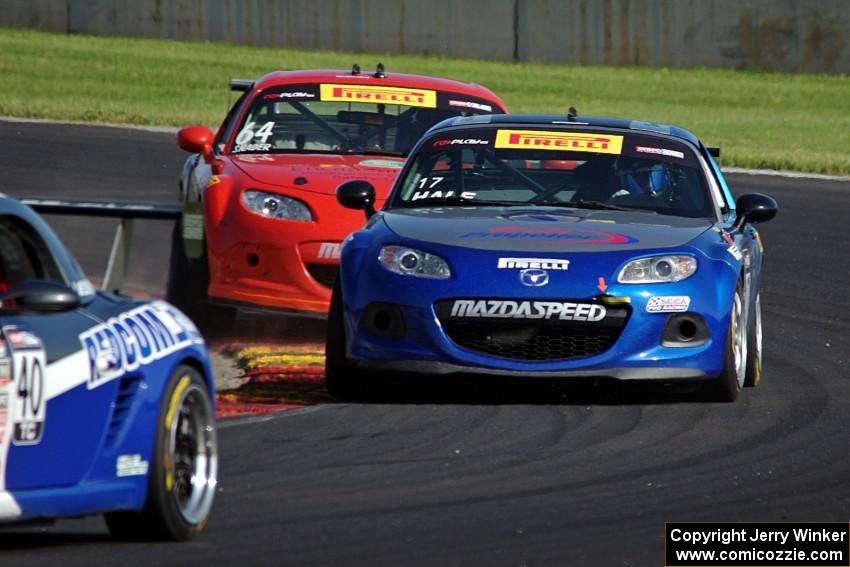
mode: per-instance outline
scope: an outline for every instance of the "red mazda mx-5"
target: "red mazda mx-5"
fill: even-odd
[[[325,316],[344,238],[364,223],[363,212],[343,209],[336,201],[335,189],[348,179],[368,180],[376,189],[376,207],[380,207],[408,152],[425,131],[445,118],[506,112],[503,103],[492,91],[479,85],[419,75],[386,73],[380,65],[375,73],[361,73],[356,64],[351,71],[311,70],[270,73],[255,81],[231,81],[231,89],[243,92],[216,133],[200,125],[181,129],[176,137],[179,146],[192,154],[185,163],[179,185],[186,210],[182,222],[175,227],[167,298],[191,314],[201,318],[208,302],[241,308],[278,310]]]

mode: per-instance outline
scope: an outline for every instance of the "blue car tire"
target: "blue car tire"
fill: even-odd
[[[761,379],[763,355],[762,346],[762,320],[760,300],[760,294],[756,295],[753,317],[749,327],[747,361],[747,365],[745,383],[745,387],[754,387],[758,385]]]
[[[744,326],[745,312],[745,305],[742,285],[739,283],[734,294],[730,314],[729,330],[727,336],[723,370],[716,379],[709,380],[707,384],[707,396],[710,401],[730,403],[735,401],[745,383],[748,355],[747,346],[749,335]]]
[[[150,466],[146,504],[141,512],[113,512],[105,515],[108,528],[114,537],[123,540],[152,540],[183,541],[191,539],[201,532],[209,517],[216,489],[218,457],[214,415],[208,389],[200,373],[194,367],[183,365],[175,370],[167,383],[159,411],[154,450]]]
[[[362,372],[348,364],[346,358],[346,340],[342,293],[338,277],[333,288],[327,323],[326,344],[326,389],[334,397],[346,400],[355,400],[363,398],[367,392],[367,384]]]

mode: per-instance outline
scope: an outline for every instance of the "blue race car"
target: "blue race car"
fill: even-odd
[[[374,212],[374,189],[365,181],[350,181],[338,187],[337,196],[343,207],[365,209],[369,222],[345,241],[328,321],[326,365],[328,391],[339,397],[358,397],[374,373],[481,374],[552,378],[605,377],[623,380],[703,380],[712,400],[734,401],[742,387],[757,385],[761,371],[762,341],[759,285],[764,250],[754,224],[772,219],[779,205],[767,195],[747,194],[735,201],[710,151],[692,133],[677,127],[635,121],[571,115],[566,116],[495,115],[447,120],[431,129],[414,148],[381,212]]]
[[[12,523],[104,513],[111,533],[121,539],[187,540],[201,531],[210,513],[216,485],[217,453],[212,381],[207,350],[194,324],[173,306],[161,301],[140,301],[95,289],[46,223],[26,205],[0,195],[0,440],[0,522]]]

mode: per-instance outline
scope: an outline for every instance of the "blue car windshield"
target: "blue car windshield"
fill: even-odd
[[[425,141],[415,155],[392,200],[392,206],[409,207],[512,205],[537,205],[619,210],[636,210],[659,214],[699,218],[712,218],[716,214],[707,183],[697,155],[688,145],[672,139],[648,135],[593,131],[506,129],[489,128],[441,132]]]

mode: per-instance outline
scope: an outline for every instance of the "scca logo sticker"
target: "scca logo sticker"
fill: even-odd
[[[431,90],[404,88],[331,84],[321,84],[320,89],[320,100],[325,101],[378,103],[386,103],[429,108],[436,108],[436,92]]]
[[[498,130],[495,142],[495,148],[535,149],[616,154],[621,154],[623,140],[622,136],[551,131],[523,130]]]

